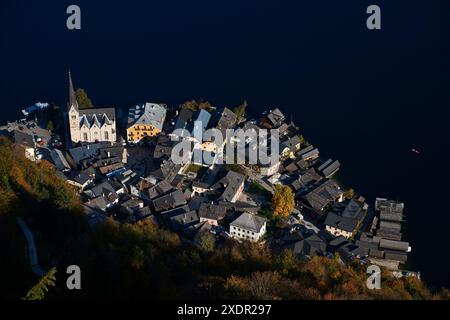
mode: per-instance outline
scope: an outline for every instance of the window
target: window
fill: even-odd
[[[104,132],[104,138],[105,140],[109,140],[109,132],[105,131],[107,132]]]
[[[87,133],[83,133],[83,141],[88,141],[88,137]]]

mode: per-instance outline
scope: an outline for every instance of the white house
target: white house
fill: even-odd
[[[230,235],[234,238],[251,241],[254,242],[259,241],[266,231],[266,219],[262,217],[248,213],[244,213],[230,224]]]

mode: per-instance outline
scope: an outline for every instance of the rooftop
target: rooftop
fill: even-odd
[[[248,213],[244,212],[246,213],[241,214],[236,220],[229,224],[232,226],[259,233],[261,229],[265,224],[267,220],[263,217],[262,217]]]
[[[33,136],[30,135],[26,133],[22,132],[18,130],[14,130],[14,141],[17,145],[18,144],[22,145],[26,147],[33,148],[35,147],[35,142]]]
[[[136,125],[151,125],[156,128],[162,131],[164,122],[166,117],[167,110],[165,105],[152,103],[145,103],[145,105],[137,105],[129,110],[128,121],[128,127]]]
[[[327,180],[319,185],[314,189],[305,195],[306,200],[308,201],[312,208],[316,210],[321,211],[326,207],[334,202],[343,195],[343,192],[339,186],[335,181],[331,180]]]

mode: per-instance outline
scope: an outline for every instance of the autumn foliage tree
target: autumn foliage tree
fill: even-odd
[[[272,199],[273,214],[275,218],[280,218],[287,217],[291,213],[295,206],[295,198],[294,194],[289,186],[283,185],[275,185],[275,192]]]

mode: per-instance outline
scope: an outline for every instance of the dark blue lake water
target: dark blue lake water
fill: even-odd
[[[433,0],[357,1],[229,1],[47,1],[0,0],[0,122],[17,119],[19,109],[41,100],[64,105],[67,99],[67,70],[71,68],[76,87],[84,87],[96,105],[126,108],[138,102],[147,101],[177,104],[192,98],[204,98],[219,106],[234,106],[247,98],[253,115],[277,105],[303,129],[305,136],[320,149],[323,156],[338,159],[342,163],[341,178],[372,202],[377,195],[406,202],[408,237],[413,247],[411,263],[431,285],[450,287],[448,271],[450,242],[446,235],[450,221],[448,184],[450,81],[450,2]],[[369,31],[366,27],[366,7],[374,1],[382,8],[382,31]],[[82,31],[69,31],[66,27],[66,7],[75,2],[82,9]],[[420,156],[411,152],[411,148],[420,149]]]

